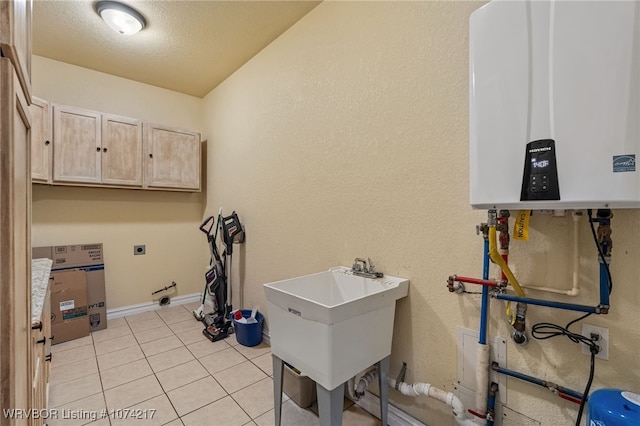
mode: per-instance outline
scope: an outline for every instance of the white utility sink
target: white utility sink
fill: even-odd
[[[353,275],[348,267],[336,267],[328,271],[271,283],[264,285],[269,317],[269,329],[272,353],[281,359],[293,365],[328,390],[332,390],[352,377],[390,355],[395,311],[395,301],[408,295],[408,279],[389,276],[374,279]]]

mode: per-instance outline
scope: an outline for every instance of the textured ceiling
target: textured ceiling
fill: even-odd
[[[79,0],[35,0],[33,12],[33,54],[199,97],[204,96],[317,5],[320,1],[236,1],[128,0],[122,1],[138,10],[146,19],[147,27],[137,35],[123,36],[108,28],[94,10],[95,1]]]

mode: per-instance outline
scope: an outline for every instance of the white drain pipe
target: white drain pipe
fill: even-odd
[[[419,383],[409,384],[402,382],[398,385],[398,389],[403,395],[412,396],[417,396],[424,395],[437,400],[447,405],[451,408],[456,420],[457,424],[463,426],[475,426],[479,424],[486,424],[486,420],[477,418],[480,422],[475,421],[467,417],[465,413],[465,409],[463,404],[459,398],[451,392],[447,392],[437,388],[427,383]],[[395,388],[396,386],[396,379],[388,378],[389,386]]]
[[[460,399],[454,394],[440,389],[427,383],[419,383],[409,384],[401,381],[396,389],[404,395],[411,396],[417,396],[424,395],[439,401],[447,405],[451,408],[457,424],[461,426],[474,426],[486,424],[486,419],[477,417],[473,419],[467,417],[464,405]],[[356,402],[363,396],[368,385],[374,381],[377,376],[376,370],[372,369],[365,374],[359,381],[357,385],[355,383],[355,377],[350,379],[347,386],[349,396]],[[388,385],[395,390],[397,382],[396,379],[388,377]]]

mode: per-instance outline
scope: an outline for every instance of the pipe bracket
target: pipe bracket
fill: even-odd
[[[405,381],[407,366],[406,362],[401,363],[403,364],[400,372],[396,380],[395,389],[398,390],[401,383]]]

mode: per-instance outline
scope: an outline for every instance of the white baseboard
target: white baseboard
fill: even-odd
[[[107,310],[107,321],[115,318],[127,316],[149,311],[157,310],[162,308],[159,303],[148,302],[144,303],[117,308]],[[170,305],[172,306],[201,301],[202,293],[195,293],[193,294],[171,297]]]
[[[428,426],[426,425],[393,405],[389,404],[388,407],[388,426]],[[353,402],[375,417],[380,418],[380,402],[379,397],[371,393],[367,392],[364,396],[357,401]]]
[[[270,346],[271,346],[270,341],[270,336],[268,332],[269,331],[264,330],[264,327],[263,329],[262,338],[264,343],[265,343]]]

